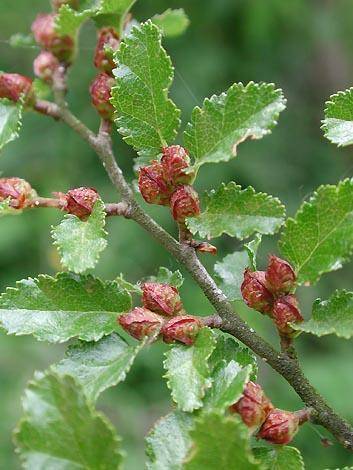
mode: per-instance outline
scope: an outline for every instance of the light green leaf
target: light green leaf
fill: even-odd
[[[194,444],[184,465],[184,470],[212,470],[216,469],[239,470],[260,470],[261,466],[255,459],[250,448],[250,439],[249,432],[245,425],[240,421],[238,417],[226,417],[214,413],[212,414],[205,414],[195,420],[195,427],[190,433]]]
[[[153,282],[169,284],[179,289],[182,285],[184,280],[182,275],[180,271],[178,270],[173,272],[168,269],[164,267],[160,267],[157,276],[151,276],[149,281]]]
[[[36,78],[33,82],[33,87],[34,93],[37,98],[44,99],[48,97],[52,92],[51,86],[46,82],[42,79]]]
[[[329,101],[326,102],[325,117],[322,128],[324,132],[325,137],[333,143],[339,146],[347,146],[353,144],[353,87],[342,92],[342,91],[335,94],[330,97]]]
[[[241,83],[235,83],[227,91],[218,96],[214,95],[210,98],[205,100],[202,108],[196,107],[193,111],[191,121],[188,125],[184,134],[185,145],[195,159],[194,165],[195,169],[206,163],[212,163],[227,161],[236,156],[238,145],[247,139],[259,139],[270,133],[270,129],[276,125],[279,113],[285,109],[285,100],[281,90],[275,89],[274,85],[265,83],[257,84],[250,82],[245,86]]]
[[[256,458],[261,462],[263,470],[304,470],[305,468],[303,459],[299,450],[293,447],[287,446],[279,446],[275,447],[257,447],[252,450]]]
[[[190,412],[201,407],[203,398],[207,389],[211,386],[210,369],[207,361],[212,353],[216,345],[216,339],[211,329],[203,328],[198,335],[194,345],[188,346],[177,344],[172,347],[166,354],[166,358],[164,365],[166,371],[165,377],[173,399],[181,410]]]
[[[101,0],[94,19],[98,27],[107,26],[112,26],[120,30],[120,35],[122,35],[126,16],[134,4],[136,0]]]
[[[27,335],[31,334],[40,341],[63,342],[73,337],[77,337],[85,341],[97,341],[103,336],[112,333],[116,328],[116,315],[131,309],[131,298],[128,292],[122,289],[113,281],[102,281],[90,275],[82,276],[66,273],[60,273],[54,278],[47,275],[41,275],[36,279],[28,279],[17,282],[17,288],[9,288],[0,296],[0,325],[6,330],[8,334]]]
[[[158,420],[146,438],[146,446],[147,462],[146,466],[148,470],[183,470],[183,462],[191,446],[191,440],[189,436],[189,432],[192,427],[193,419],[190,414],[175,411]]]
[[[189,26],[190,21],[183,8],[177,9],[173,9],[169,8],[161,14],[156,15],[151,18],[152,22],[158,26],[162,31],[163,35],[167,37],[176,37],[183,34]]]
[[[22,125],[22,121],[23,103],[21,99],[17,104],[3,97],[0,101],[0,150],[7,144],[17,138]]]
[[[250,266],[251,262],[250,262],[248,253],[245,250],[240,252],[235,252],[224,257],[222,261],[215,263],[214,269],[219,279],[218,285],[230,301],[238,300],[242,300],[240,288],[244,278],[244,272],[246,268]]]
[[[280,240],[280,247],[282,255],[294,266],[297,273],[299,284],[315,284],[323,273],[340,269],[343,263],[349,260],[353,250],[353,179],[347,179],[336,185],[328,185],[320,186],[310,199],[301,206],[295,217],[288,219]]]
[[[22,213],[22,210],[13,208],[10,204],[11,198],[9,198],[0,202],[0,218],[7,215],[18,215]]]
[[[313,305],[312,316],[309,320],[299,324],[293,324],[293,328],[297,330],[313,334],[317,336],[321,336],[330,334],[334,334],[339,337],[347,339],[351,338],[353,335],[353,292],[349,292],[344,290],[338,290],[327,300],[317,299]]]
[[[180,112],[168,97],[168,92],[173,79],[173,69],[170,59],[161,45],[161,32],[150,20],[138,27],[134,27],[129,35],[125,38],[116,54],[117,68],[114,72],[116,77],[116,85],[112,92],[112,102],[116,109],[118,117],[116,122],[120,133],[124,136],[124,140],[135,148],[141,156],[155,157],[161,152],[161,148],[173,141],[180,123]]]
[[[73,376],[76,380],[82,384],[85,394],[91,401],[95,401],[104,390],[117,384],[124,380],[132,365],[136,356],[143,346],[143,342],[133,346],[127,344],[126,341],[116,334],[112,334],[103,338],[98,342],[90,342],[92,343],[81,342],[69,346],[66,356],[63,360],[53,367],[55,371],[61,374]]]
[[[258,249],[261,243],[262,239],[262,235],[256,233],[253,240],[246,244],[244,244],[244,248],[245,248],[248,254],[251,268],[255,271],[257,268],[256,258]]]
[[[79,29],[84,22],[88,19],[93,16],[95,12],[95,8],[93,7],[94,1],[85,3],[89,3],[86,9],[82,9],[79,11],[77,11],[64,4],[60,9],[56,17],[56,32],[63,36],[67,35],[73,37],[75,37]],[[89,4],[92,3],[92,5]]]
[[[126,280],[125,279],[122,273],[121,272],[119,276],[115,278],[116,283],[123,289],[127,290],[129,292],[133,293],[142,294],[142,290],[139,286],[138,284],[133,284]]]
[[[215,238],[225,233],[229,235],[242,239],[246,238],[257,232],[264,234],[272,234],[279,230],[284,221],[285,213],[285,209],[281,202],[276,198],[263,193],[258,193],[251,187],[242,190],[241,187],[233,182],[228,183],[228,185],[222,184],[217,190],[213,190],[207,193],[205,200],[206,209],[202,212],[200,216],[187,219],[187,225],[193,234],[199,233],[201,237]]]
[[[115,469],[121,468],[122,460],[120,441],[109,421],[88,403],[81,387],[69,376],[61,377],[52,372],[43,374],[37,374],[36,379],[28,384],[23,401],[24,415],[15,434],[15,440],[24,468],[29,470],[50,469],[62,470],[77,469],[90,469],[94,470]]]
[[[98,261],[101,252],[105,249],[107,244],[106,237],[106,231],[104,230],[106,214],[104,203],[99,199],[95,204],[92,212],[88,219],[84,221],[73,215],[67,214],[58,226],[53,228],[52,233],[55,245],[57,245],[61,256],[61,263],[68,269],[76,273],[80,273],[94,267]]]

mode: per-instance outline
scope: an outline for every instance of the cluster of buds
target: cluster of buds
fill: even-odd
[[[62,209],[68,213],[76,216],[82,220],[86,220],[92,212],[94,206],[96,202],[99,198],[99,194],[95,189],[91,188],[83,187],[73,189],[69,190],[66,194],[57,194],[62,202]]]
[[[190,160],[187,150],[177,145],[162,148],[163,155],[160,161],[152,161],[151,165],[145,167],[141,167],[139,171],[139,187],[141,194],[147,203],[169,206],[173,217],[178,223],[184,223],[186,217],[199,215],[200,209],[198,194],[191,185],[194,177],[193,174],[188,172],[190,165]]]
[[[165,343],[170,343],[177,341],[187,345],[192,345],[203,324],[200,318],[185,314],[178,290],[178,289],[167,284],[148,282],[142,285],[142,307],[137,307],[129,312],[118,317],[118,321],[122,328],[137,340],[141,340],[147,337],[152,338],[156,338],[160,335]]]
[[[8,178],[0,178],[0,201],[8,200],[11,207],[15,209],[22,209],[27,206],[28,203],[36,197],[36,193],[28,182],[20,178],[16,177],[12,177]]]
[[[40,45],[42,49],[52,54],[52,56],[48,55],[37,60],[37,71],[41,71],[43,67],[42,63],[46,62],[46,63],[50,62],[50,67],[46,69],[48,70],[54,66],[55,62],[55,58],[61,62],[70,63],[74,53],[75,45],[74,38],[68,35],[62,35],[57,32],[56,25],[57,13],[43,13],[38,14],[31,27],[34,38],[38,45]]]
[[[111,94],[111,90],[114,84],[114,80],[112,71],[115,66],[114,59],[114,54],[117,50],[120,44],[120,40],[118,32],[113,27],[106,27],[99,30],[98,33],[97,43],[94,56],[94,65],[100,71],[93,81],[90,87],[90,93],[92,104],[103,119],[107,121],[111,121],[114,113],[114,108],[110,102]]]
[[[296,276],[294,271],[290,264],[284,260],[272,255],[270,256],[268,266],[266,271],[253,271],[246,269],[244,273],[244,279],[241,288],[242,295],[244,300],[249,307],[269,316],[273,319],[281,336],[285,336],[289,337],[295,335],[295,330],[291,328],[290,323],[297,323],[303,321],[296,297],[293,293],[296,283]]]
[[[259,429],[257,437],[268,441],[273,444],[288,444],[293,438],[299,429],[299,425],[307,421],[310,417],[310,413],[307,409],[296,412],[291,412],[274,408],[271,402],[266,396],[260,385],[250,381],[246,385],[243,392],[243,396],[234,404],[229,409],[231,413],[237,413],[252,433]]]

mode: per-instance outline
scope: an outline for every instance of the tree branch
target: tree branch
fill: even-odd
[[[329,406],[304,375],[297,361],[284,352],[278,352],[268,343],[253,331],[234,311],[232,306],[197,257],[194,248],[184,243],[180,243],[176,240],[152,219],[137,203],[132,190],[126,181],[115,159],[111,144],[110,127],[104,121],[97,136],[83,125],[62,103],[57,102],[61,110],[61,119],[82,136],[93,148],[100,158],[112,182],[129,208],[129,217],[135,221],[148,232],[181,263],[185,266],[211,303],[222,320],[221,329],[237,338],[252,350],[282,376],[286,379],[307,406],[313,408],[311,419],[314,423],[322,425],[334,435],[341,444],[353,452],[353,428]]]

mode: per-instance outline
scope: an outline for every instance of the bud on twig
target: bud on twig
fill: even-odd
[[[168,185],[174,189],[177,185],[190,184],[194,178],[194,174],[188,174],[184,171],[189,167],[190,161],[188,153],[185,148],[178,145],[174,145],[162,148],[163,154],[161,161],[164,173],[164,177]]]
[[[79,7],[79,0],[52,0],[52,8],[56,11],[58,11],[61,7],[61,6],[66,4],[72,8],[74,9],[78,9]]]
[[[14,73],[0,73],[0,98],[6,98],[10,100],[15,102],[19,101],[21,95],[23,95],[27,104],[30,104],[33,98],[32,81],[31,79],[22,75]]]
[[[241,292],[244,300],[249,307],[258,311],[262,313],[270,313],[272,309],[274,299],[271,293],[266,286],[265,272],[261,271],[257,271],[253,272],[247,268],[244,273],[244,278],[243,282],[241,286]]]
[[[302,316],[298,307],[298,302],[295,296],[291,294],[292,295],[288,295],[280,297],[275,301],[273,308],[273,318],[280,333],[287,335],[289,335],[296,332],[290,327],[289,323],[296,323],[301,322],[304,320]]]
[[[58,59],[51,52],[47,51],[42,51],[35,59],[33,63],[33,67],[35,75],[43,80],[48,82],[52,82],[54,73],[58,68],[60,64]]]
[[[63,36],[57,33],[55,24],[56,14],[39,14],[33,23],[31,28],[35,39],[38,44],[45,49],[52,52],[59,60],[69,62],[72,57],[74,50],[74,42],[73,38],[67,35]]]
[[[95,202],[99,199],[99,195],[96,190],[92,188],[81,187],[74,189],[68,191],[65,196],[66,202],[64,206],[64,210],[71,214],[75,215],[81,219],[86,219],[91,213],[93,209]]]
[[[260,385],[253,382],[248,382],[244,388],[243,395],[235,404],[230,407],[230,411],[239,414],[246,425],[252,430],[254,430],[262,425],[273,408],[272,404],[265,394]]]
[[[128,313],[119,316],[117,320],[123,329],[127,332],[133,337],[138,340],[142,340],[146,336],[150,337],[158,334],[159,331],[163,323],[163,318],[157,314],[151,311],[146,308],[141,307],[137,307]]]
[[[172,318],[163,325],[161,332],[164,342],[169,343],[176,341],[183,343],[187,345],[192,345],[195,341],[197,335],[200,330],[203,326],[199,318],[189,315],[184,315]]]
[[[18,209],[24,208],[28,202],[37,195],[28,182],[20,178],[14,177],[9,178],[0,178],[0,202],[10,198],[10,203],[11,207]]]
[[[110,103],[111,93],[111,89],[115,83],[114,78],[106,73],[102,72],[95,78],[91,85],[90,89],[90,93],[93,106],[95,107],[97,111],[103,119],[110,121],[112,120],[114,112],[114,106]]]
[[[278,444],[285,445],[289,443],[293,438],[297,432],[299,428],[299,418],[296,413],[291,412],[278,409],[274,409],[269,415],[259,431],[258,436],[259,438],[264,439],[273,444]]]
[[[290,293],[295,286],[296,280],[296,276],[294,271],[290,264],[284,260],[281,259],[276,256],[270,255],[269,262],[266,273],[266,279],[269,289],[275,294],[284,294]]]
[[[115,65],[113,58],[113,54],[118,48],[120,44],[119,36],[117,32],[112,28],[103,28],[98,31],[98,39],[94,57],[94,63],[95,67],[104,72],[111,73]]]
[[[143,293],[142,297],[142,301],[144,306],[152,311],[160,314],[165,315],[171,316],[176,314],[180,311],[182,307],[182,303],[177,288],[173,287],[168,284],[155,283],[151,282],[146,282],[142,287]]]
[[[200,211],[199,198],[197,193],[192,186],[185,185],[179,187],[173,194],[170,202],[172,215],[174,219],[178,222],[184,222],[186,218],[199,215]]]
[[[142,196],[147,203],[168,206],[170,201],[171,194],[169,190],[163,177],[163,169],[161,164],[157,161],[153,161],[151,165],[144,167],[139,168],[139,178],[138,183],[140,192]]]

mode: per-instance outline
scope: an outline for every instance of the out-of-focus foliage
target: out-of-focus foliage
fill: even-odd
[[[290,0],[208,0],[206,9],[204,0],[172,0],[167,7],[184,9],[192,22],[183,36],[163,40],[176,66],[171,96],[182,110],[185,124],[195,104],[201,106],[204,97],[219,93],[235,82],[261,81],[272,82],[283,89],[288,100],[287,108],[270,137],[256,142],[245,142],[239,149],[237,157],[230,162],[204,166],[200,171],[197,186],[200,191],[217,187],[223,182],[234,181],[244,187],[250,184],[257,190],[279,197],[288,207],[289,215],[293,215],[309,193],[321,184],[335,184],[340,179],[353,175],[353,155],[350,147],[339,149],[324,139],[320,127],[325,102],[332,93],[351,87],[353,80],[353,8],[350,0],[322,1]],[[96,187],[105,201],[115,201],[116,194],[93,151],[64,125],[38,115],[25,115],[20,138],[9,144],[1,155],[0,170],[6,176],[16,175],[25,178],[44,196],[56,191],[84,185]],[[170,411],[169,393],[163,380],[163,345],[155,345],[140,353],[125,383],[106,391],[99,399],[98,405],[118,427],[128,454],[127,469],[136,470],[143,467],[143,437],[158,417]],[[17,469],[20,464],[13,451],[10,433],[21,413],[20,399],[23,388],[34,372],[60,360],[65,347],[37,343],[33,338],[13,337],[0,334],[0,468]],[[43,273],[54,274],[59,268],[59,260],[50,238],[50,226],[58,224],[62,216],[55,211],[45,209],[0,220],[0,256],[2,289],[20,279]],[[128,221],[112,218],[107,223],[109,243],[97,267],[96,273],[112,280],[122,272],[131,283],[156,273],[161,264],[173,271],[179,268],[173,259],[139,227]],[[299,352],[305,371],[329,402],[349,420],[353,421],[351,398],[353,375],[350,370],[352,343],[330,336],[319,338],[303,334],[299,339]],[[0,19],[0,70],[32,75],[31,64],[39,50],[34,47],[12,48],[7,41],[15,32],[28,33],[30,24],[37,12],[49,10],[49,1],[1,0],[3,14]],[[88,86],[96,74],[92,62],[95,37],[93,24],[86,24],[82,30],[80,58],[71,73],[69,99],[75,112],[94,130],[99,120],[89,102]],[[320,438],[309,425],[305,425],[292,444],[301,449],[308,469],[333,468],[353,465],[353,456],[337,445],[325,449],[321,447]],[[312,301],[317,297],[328,299],[337,288],[352,290],[352,263],[337,272],[326,275],[314,289],[299,289],[304,313],[309,318]],[[262,363],[258,379],[277,406],[287,409],[300,408],[300,401],[294,393],[289,393],[286,383]],[[187,274],[181,290],[185,305],[190,313],[210,314],[213,310]],[[252,326],[273,342],[277,342],[270,321],[239,305],[240,312]],[[138,19],[146,19],[166,9],[164,0],[147,0],[136,4],[133,10]],[[130,179],[134,178],[132,167],[133,152],[116,133],[115,140],[119,162]],[[224,235],[216,241],[220,260],[227,254],[240,249],[239,242]],[[171,231],[175,229],[166,208],[149,206],[148,210]],[[259,269],[266,263],[265,254],[275,248],[274,241],[265,236],[259,250]],[[211,268],[215,260],[205,255],[206,265]]]

